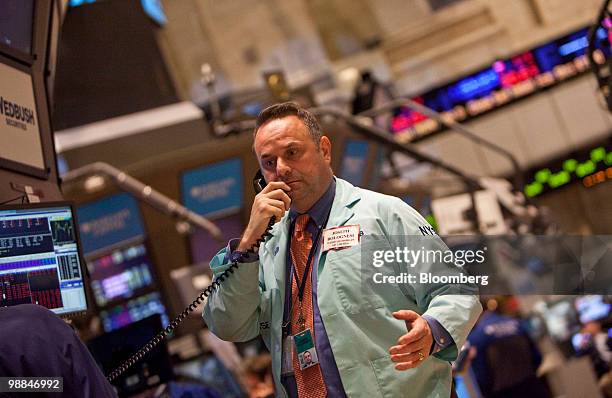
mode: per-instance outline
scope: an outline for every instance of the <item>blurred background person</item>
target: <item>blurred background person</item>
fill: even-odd
[[[483,397],[488,398],[511,398],[515,397],[536,398],[543,398],[551,396],[547,385],[537,377],[537,371],[542,359],[540,352],[522,325],[520,320],[500,313],[498,299],[492,298],[486,298],[482,300],[484,311],[468,337],[468,341],[472,347],[473,355],[471,365]]]

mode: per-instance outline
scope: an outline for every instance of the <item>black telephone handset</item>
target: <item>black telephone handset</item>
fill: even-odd
[[[178,325],[192,312],[215,290],[219,287],[221,283],[232,274],[239,266],[239,262],[235,261],[222,273],[205,289],[194,300],[189,306],[184,309],[182,313],[175,317],[166,328],[161,331],[144,346],[130,357],[122,364],[107,376],[108,380],[111,382],[122,374],[129,368],[139,361],[165,339],[169,336]],[[256,248],[262,243],[269,234],[277,218],[273,216],[269,222],[266,230],[262,235],[247,251],[249,253],[255,253]],[[253,179],[253,186],[256,193],[261,192],[267,184],[260,169],[258,170]]]
[[[256,194],[260,193],[265,187],[267,184],[263,175],[260,169],[259,169],[255,175],[253,179],[253,187],[254,189]]]

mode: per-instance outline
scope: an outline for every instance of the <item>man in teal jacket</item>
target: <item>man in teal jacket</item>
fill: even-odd
[[[343,180],[334,177],[331,168],[331,142],[322,134],[316,119],[307,111],[292,103],[272,105],[259,115],[255,132],[254,149],[268,185],[255,197],[249,222],[241,238],[232,241],[212,259],[211,267],[216,276],[228,269],[233,261],[242,263],[207,300],[203,316],[211,331],[221,338],[230,341],[246,341],[261,335],[272,356],[272,368],[277,397],[449,397],[451,393],[451,370],[449,362],[454,360],[482,309],[472,286],[411,282],[389,283],[377,290],[366,281],[377,269],[364,259],[376,251],[394,251],[398,237],[409,245],[430,230],[424,219],[400,199],[355,187]],[[277,221],[256,254],[246,253],[265,232],[272,216]],[[420,271],[448,273],[448,267],[442,264],[424,262],[417,265]],[[410,269],[395,259],[388,264],[397,276]],[[436,235],[427,237],[434,249],[447,249]]]

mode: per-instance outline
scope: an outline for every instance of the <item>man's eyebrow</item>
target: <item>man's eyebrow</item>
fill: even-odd
[[[299,146],[301,144],[300,141],[291,141],[286,144],[285,144],[283,149],[286,149],[295,146]]]
[[[292,140],[294,141],[289,141],[289,142],[283,145],[282,149],[285,150],[292,147],[301,145],[300,141],[298,141]],[[275,155],[268,153],[263,153],[261,156],[262,159],[266,158],[275,157]]]

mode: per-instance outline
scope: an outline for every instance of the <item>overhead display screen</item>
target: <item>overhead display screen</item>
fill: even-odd
[[[584,187],[588,188],[612,180],[612,140],[608,139],[600,145],[593,148],[589,147],[579,151],[575,151],[571,156],[563,157],[549,162],[541,167],[530,170],[526,173],[527,183],[524,188],[524,192],[526,196],[532,198],[561,188],[575,181],[582,180]]]
[[[45,166],[32,80],[30,75],[17,69],[0,63],[0,143],[0,161],[5,166],[10,166],[16,164],[29,166],[44,171]]]
[[[586,53],[588,45],[588,28],[584,28],[527,51],[494,62],[489,66],[455,81],[451,82],[412,98],[413,100],[439,112],[449,119],[456,121],[463,121],[500,107],[543,89],[559,83],[588,70],[588,62]],[[405,107],[401,107],[395,110],[389,129],[398,135],[398,140],[411,141],[443,129],[439,123]],[[600,50],[606,57],[610,57],[610,47],[606,31],[601,28],[597,32],[597,38]]]
[[[90,257],[108,249],[145,236],[145,229],[137,202],[129,193],[119,193],[78,207],[77,211],[80,222],[80,232],[82,239],[84,252],[86,256]]]
[[[181,176],[182,201],[188,209],[210,218],[216,218],[236,213],[242,208],[243,200],[242,164],[240,158],[233,158],[224,161],[204,166],[184,172]]]
[[[348,139],[345,145],[340,174],[341,178],[342,178],[357,186],[362,186],[364,180],[367,162],[367,158],[369,147],[368,141],[364,140],[360,140]]]

